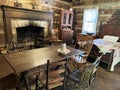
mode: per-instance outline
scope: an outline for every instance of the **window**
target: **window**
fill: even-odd
[[[85,9],[84,12],[83,23],[82,32],[83,34],[87,34],[96,35],[96,27],[98,19],[98,9]]]

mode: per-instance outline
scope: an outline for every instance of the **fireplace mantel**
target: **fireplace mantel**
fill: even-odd
[[[8,49],[11,43],[13,38],[12,29],[12,25],[11,20],[14,19],[30,20],[43,21],[47,21],[48,23],[48,36],[51,36],[51,32],[53,25],[53,12],[49,12],[34,10],[21,8],[9,6],[5,6],[4,5],[0,6],[3,13],[4,30],[5,32],[5,42],[7,47],[8,45]]]

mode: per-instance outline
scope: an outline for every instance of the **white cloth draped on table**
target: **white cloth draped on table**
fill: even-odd
[[[120,62],[120,43],[118,42],[114,42],[106,41],[102,39],[98,38],[100,39],[95,39],[93,42],[93,44],[97,46],[100,50],[99,52],[100,52],[104,53],[102,54],[111,53],[112,50],[114,49],[115,50],[114,55],[113,61],[111,65],[110,71],[114,71],[114,66],[118,63]]]

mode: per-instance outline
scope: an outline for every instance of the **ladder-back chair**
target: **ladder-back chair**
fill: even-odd
[[[75,55],[69,59],[69,62],[70,66],[69,66],[71,70],[69,70],[69,72],[77,68],[79,68],[79,65],[81,67],[82,66],[86,63],[88,56],[92,48],[93,44],[93,37],[89,35],[85,35],[78,33],[76,38],[77,38],[74,48],[77,49],[78,49],[84,52],[85,53],[83,53],[79,55]]]
[[[65,71],[66,66],[66,62],[67,61],[63,60],[56,62],[51,63],[48,59],[47,64],[47,66],[46,75],[42,76],[38,75],[36,77],[36,90],[45,90],[43,89],[48,90],[50,90],[57,87],[64,88],[63,86],[64,84],[64,79],[65,73],[66,69]],[[59,89],[62,90],[64,89]]]

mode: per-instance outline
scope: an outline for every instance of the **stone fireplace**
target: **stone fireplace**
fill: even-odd
[[[39,21],[33,20],[23,20],[17,19],[13,19],[11,20],[12,28],[12,34],[13,36],[12,41],[14,42],[21,43],[34,42],[36,36],[48,37],[49,36],[48,33],[48,22],[46,21],[41,21],[37,20]]]
[[[52,36],[51,35],[52,26],[53,19],[52,21],[53,15],[53,13],[51,12],[47,12],[35,10],[19,8],[15,7],[7,6],[1,6],[1,10],[3,11],[3,18],[5,34],[5,39],[6,47],[8,48],[12,48],[15,42],[18,43],[27,42],[31,41],[29,42],[34,42],[34,38],[37,36],[43,36],[44,38]]]

